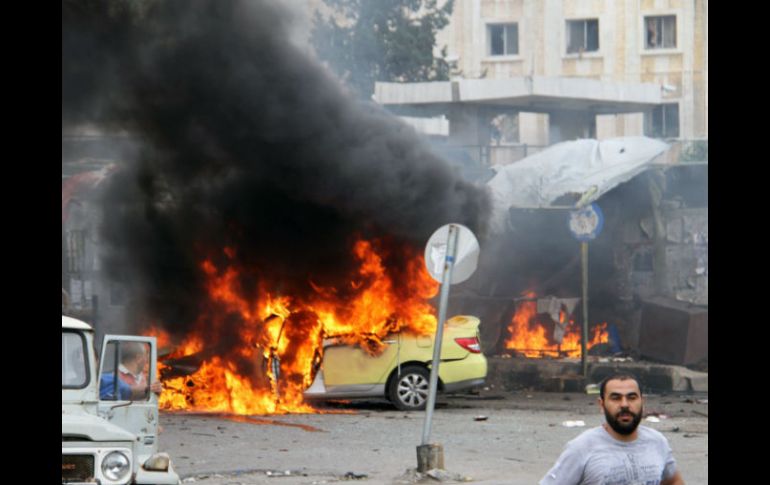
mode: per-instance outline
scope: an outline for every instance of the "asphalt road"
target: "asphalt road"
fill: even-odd
[[[170,452],[175,468],[185,482],[204,485],[267,484],[282,485],[351,483],[374,484],[416,483],[416,447],[420,444],[425,413],[396,411],[384,401],[329,403],[321,408],[326,414],[266,416],[239,418],[193,414],[161,413],[160,450]],[[431,442],[443,444],[446,475],[440,478],[446,483],[466,481],[483,484],[535,484],[552,465],[565,443],[587,428],[600,425],[604,420],[595,403],[596,396],[574,393],[511,392],[497,393],[493,390],[474,395],[441,396],[434,417]],[[644,420],[643,424],[661,431],[669,440],[687,485],[704,485],[708,483],[708,395],[646,395],[645,414],[659,416],[659,422]],[[585,421],[585,427],[565,427],[563,421]],[[434,479],[424,478],[423,483],[438,483]]]

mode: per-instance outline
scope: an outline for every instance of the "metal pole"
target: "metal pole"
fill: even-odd
[[[582,296],[583,320],[581,346],[581,360],[583,377],[587,377],[587,350],[586,350],[588,338],[588,242],[581,242],[582,277]]]
[[[434,346],[433,358],[430,377],[430,383],[428,401],[426,405],[426,417],[423,430],[422,441],[422,445],[427,445],[430,437],[432,417],[435,404],[435,397],[437,389],[438,370],[440,358],[441,346],[443,335],[443,328],[446,318],[449,292],[451,285],[451,277],[456,255],[457,242],[459,231],[456,225],[449,225],[447,244],[447,249],[442,279],[439,310],[439,316],[437,329]]]

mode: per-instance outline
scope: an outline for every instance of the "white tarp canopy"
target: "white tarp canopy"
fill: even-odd
[[[491,167],[498,172],[487,184],[491,192],[492,204],[491,231],[498,233],[505,231],[509,208],[549,208],[557,200],[564,196],[574,196],[573,204],[582,198],[581,203],[591,203],[616,186],[629,180],[647,169],[653,160],[668,149],[668,145],[658,140],[645,137],[622,137],[603,140],[587,139],[558,143],[538,153],[511,164]]]

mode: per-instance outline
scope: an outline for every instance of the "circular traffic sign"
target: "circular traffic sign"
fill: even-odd
[[[461,224],[447,224],[436,230],[430,238],[425,248],[425,262],[429,273],[433,279],[441,283],[445,264],[450,259],[447,255],[447,249],[450,226],[454,226],[458,232],[456,249],[450,284],[455,284],[467,280],[474,272],[477,266],[480,249],[477,239],[471,230]]]
[[[602,211],[596,203],[592,203],[578,210],[569,212],[569,218],[568,222],[569,228],[575,238],[582,242],[586,242],[595,239],[600,233],[603,227],[603,223],[604,219]]]

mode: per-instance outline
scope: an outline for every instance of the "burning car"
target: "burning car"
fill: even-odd
[[[323,357],[312,384],[303,394],[306,399],[386,398],[401,410],[417,410],[424,409],[428,398],[430,369],[434,349],[432,336],[403,333],[390,334],[383,342],[387,347],[380,353],[373,355],[358,345],[353,345],[336,338],[324,338]],[[456,316],[446,321],[442,342],[438,387],[438,391],[451,392],[472,388],[483,384],[487,373],[487,361],[481,350],[479,330],[480,319],[472,316]]]
[[[62,315],[62,483],[90,483],[106,485],[143,484],[181,484],[179,477],[172,467],[167,453],[158,453],[158,401],[147,385],[142,399],[132,394],[133,401],[118,393],[114,393],[106,399],[100,399],[98,385],[123,372],[120,363],[129,346],[141,346],[146,364],[143,376],[155,376],[156,342],[154,337],[117,336],[105,335],[102,351],[102,371],[97,375],[93,328],[87,323]]]

